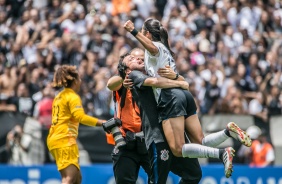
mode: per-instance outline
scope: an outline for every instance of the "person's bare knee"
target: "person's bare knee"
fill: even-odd
[[[170,149],[173,155],[177,157],[182,157],[182,148],[184,144],[185,143],[181,144],[177,144],[176,142],[169,144],[169,142],[168,142]]]
[[[200,144],[202,145],[202,143],[204,136],[203,134],[196,134],[196,136],[195,134],[193,138],[190,138],[189,136],[189,138],[191,142],[191,143]]]
[[[172,149],[171,150],[174,156],[178,157],[182,157],[182,150],[183,144],[182,146],[178,146]]]

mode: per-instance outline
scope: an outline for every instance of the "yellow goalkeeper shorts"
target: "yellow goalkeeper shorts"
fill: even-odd
[[[74,145],[66,147],[61,148],[57,148],[50,151],[50,152],[54,158],[56,162],[57,167],[59,171],[63,169],[64,169],[72,164],[75,165],[80,171],[79,160],[79,150],[77,144],[74,144]]]

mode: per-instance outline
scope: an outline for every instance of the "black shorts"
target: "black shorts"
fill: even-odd
[[[185,119],[190,116],[196,114],[197,109],[195,101],[192,95],[188,90],[184,90],[179,88],[171,88],[169,89],[162,89],[158,104],[159,120],[162,121],[171,118],[180,117],[178,116],[183,116],[186,118]]]
[[[113,149],[112,155],[113,165],[114,176],[115,178],[116,184],[135,184],[138,178],[138,176],[140,167],[141,165],[146,173],[147,173],[148,177],[148,183],[153,183],[149,181],[150,177],[149,178],[150,172],[150,165],[148,152],[147,154],[139,154],[137,150],[138,149],[129,149],[123,148],[121,149]]]
[[[177,176],[181,177],[181,184],[198,184],[200,181],[202,177],[202,173],[200,165],[197,158],[191,158],[175,157],[170,150],[168,145],[165,141],[161,143],[152,143],[149,149],[149,154],[151,166],[151,178],[150,180],[155,184],[165,184],[167,180],[168,175],[170,171],[177,175]]]

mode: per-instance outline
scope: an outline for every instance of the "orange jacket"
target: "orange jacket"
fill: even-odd
[[[122,125],[120,129],[124,137],[126,131],[136,132],[140,132],[141,130],[141,124],[140,111],[137,105],[133,100],[132,95],[130,90],[126,89],[127,90],[126,95],[124,106],[121,110],[120,104],[121,100],[121,96],[119,95],[117,91],[115,91],[116,95],[116,97],[117,117],[121,119],[122,123]],[[108,145],[109,144],[115,144],[112,134],[107,134],[106,133]]]
[[[250,166],[255,166],[259,167],[264,166],[264,165],[266,161],[266,157],[268,152],[272,149],[273,149],[271,144],[267,143],[265,143],[263,144],[261,150],[260,148],[261,144],[258,140],[254,140],[251,147],[252,151],[251,161]]]

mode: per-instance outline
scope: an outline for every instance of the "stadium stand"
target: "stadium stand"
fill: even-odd
[[[277,116],[275,117],[271,117],[270,122],[270,133],[272,142],[274,147],[275,155],[275,165],[282,165],[282,138],[281,140],[282,125],[281,127],[282,118],[281,116]]]

